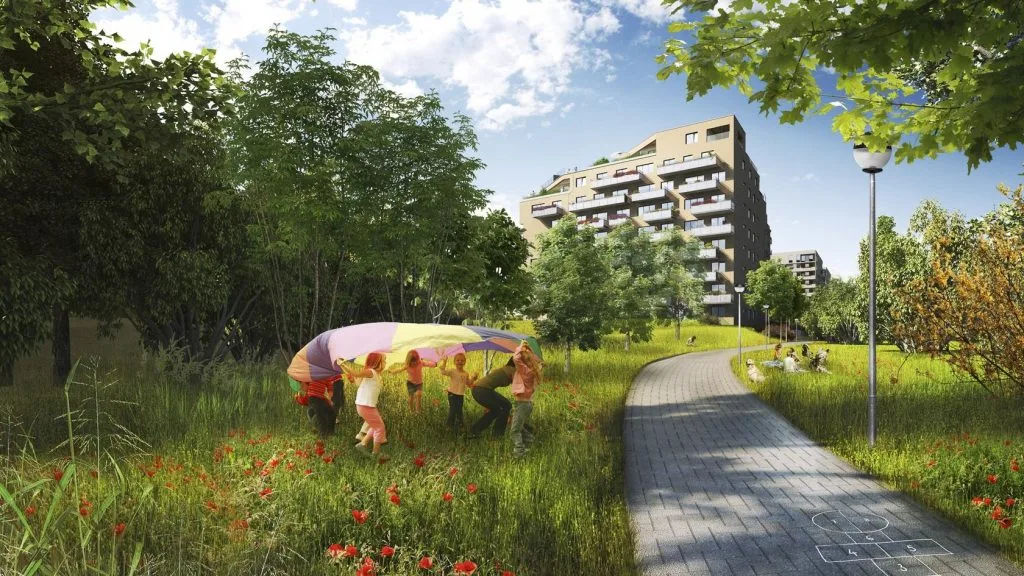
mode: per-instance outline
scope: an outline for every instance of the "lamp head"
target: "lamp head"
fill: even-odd
[[[744,293],[745,289],[745,287],[741,285],[738,285],[734,287],[736,293],[740,294]]]
[[[854,158],[859,167],[866,173],[873,174],[881,172],[890,159],[892,154],[892,146],[886,146],[885,150],[881,152],[871,152],[864,143],[855,143],[854,148]],[[866,132],[865,135],[870,135],[872,132]]]

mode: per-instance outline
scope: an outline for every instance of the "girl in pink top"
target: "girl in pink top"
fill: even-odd
[[[404,371],[407,373],[407,391],[409,399],[409,409],[414,413],[421,413],[422,388],[423,384],[423,367],[436,367],[436,362],[423,360],[414,349],[407,354],[405,363],[389,370],[388,373],[398,373]]]

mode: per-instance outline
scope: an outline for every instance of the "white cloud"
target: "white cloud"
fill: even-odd
[[[309,4],[303,0],[216,0],[207,6],[204,18],[214,26],[215,45],[219,52],[240,53],[239,44],[255,34],[265,34],[275,23],[284,26],[287,22],[297,19]]]
[[[573,110],[576,104],[574,102],[570,102],[562,107],[560,111],[560,116],[564,118]]]
[[[550,127],[552,124],[553,123],[549,120],[544,120],[540,122],[541,127]]]
[[[662,0],[600,0],[603,5],[618,9],[624,10],[642,19],[661,24],[671,21],[684,19],[684,11],[681,10],[672,15],[669,9],[662,4]]]
[[[206,44],[199,30],[197,22],[181,15],[177,0],[151,0],[150,2],[140,3],[138,8],[127,12],[115,10],[105,10],[95,13],[93,20],[98,27],[111,34],[115,32],[124,38],[123,47],[128,50],[137,49],[142,42],[149,42],[153,50],[153,58],[162,59],[172,53],[186,51],[199,52]],[[142,9],[152,7],[152,12],[147,14],[148,10]]]
[[[367,21],[363,18],[357,17],[345,17],[341,20],[343,24],[349,27],[363,27],[367,25]]]
[[[348,11],[352,11],[357,8],[358,0],[328,0],[329,3],[342,9]]]
[[[385,87],[407,98],[423,95],[425,91],[421,88],[415,80],[408,80],[400,84],[396,84],[382,79],[381,83]]]
[[[814,173],[809,172],[801,176],[801,175],[794,176],[792,179],[793,182],[810,181],[821,181]]]
[[[608,7],[603,7],[597,13],[587,16],[583,28],[585,34],[590,37],[602,37],[615,32],[621,27],[619,20]]]
[[[605,77],[605,81],[608,83],[614,82],[616,80],[617,76],[616,74],[607,74]]]

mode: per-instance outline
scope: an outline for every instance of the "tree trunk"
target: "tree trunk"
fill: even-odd
[[[570,370],[570,360],[572,345],[572,343],[567,342],[565,346],[564,374],[568,375]]]
[[[53,374],[53,384],[57,387],[63,387],[71,370],[71,352],[69,320],[69,314],[66,308],[59,304],[55,304],[53,309],[54,313],[52,336]]]
[[[630,349],[630,343],[631,337],[630,333],[626,333],[625,336],[624,346],[624,350],[628,352]]]
[[[677,341],[681,339],[681,319],[677,314],[675,321],[675,338]]]
[[[13,386],[14,382],[13,375],[14,362],[4,364],[0,364],[0,387],[6,387]]]

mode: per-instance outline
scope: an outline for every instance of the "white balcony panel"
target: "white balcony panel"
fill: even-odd
[[[616,227],[631,222],[631,217],[626,216],[619,218],[610,218],[608,222],[608,226],[612,227]]]
[[[647,201],[664,199],[668,198],[668,191],[663,189],[657,189],[657,190],[635,193],[630,195],[630,200],[634,203]]]
[[[602,230],[606,228],[608,224],[607,220],[603,219],[595,220],[595,221],[578,224],[577,228],[580,230],[590,227]]]
[[[681,185],[676,189],[679,194],[688,194],[713,191],[718,190],[720,182],[715,180],[705,180],[703,181],[695,182]]]
[[[711,156],[709,157],[698,158],[685,161],[679,161],[671,164],[659,166],[656,171],[659,177],[664,176],[683,173],[712,167],[721,166],[717,156]]]
[[[725,224],[723,225],[707,226],[696,228],[692,228],[687,231],[690,235],[701,238],[728,235],[733,234],[734,228],[732,224]]]
[[[628,196],[622,195],[605,198],[592,199],[571,203],[569,209],[574,212],[579,212],[598,209],[613,206],[624,206],[628,201]]]
[[[703,300],[704,304],[709,305],[724,304],[728,304],[732,303],[733,294],[709,294],[704,296]]]
[[[662,209],[664,210],[651,211],[640,215],[643,220],[648,223],[662,221],[672,220],[674,216],[672,209]]]
[[[589,184],[592,189],[601,189],[610,187],[635,184],[643,182],[645,183],[650,182],[644,173],[636,173],[626,174],[621,176],[598,179]]]
[[[548,206],[537,208],[531,210],[531,215],[536,218],[553,218],[558,217],[564,214],[564,209],[560,206]]]
[[[692,215],[697,216],[729,212],[733,211],[733,205],[731,201],[719,201],[695,205],[692,205],[687,209]]]
[[[718,248],[704,248],[699,251],[699,259],[714,259],[718,257]]]
[[[715,282],[718,278],[718,272],[714,271],[704,272],[704,281],[709,282]]]

